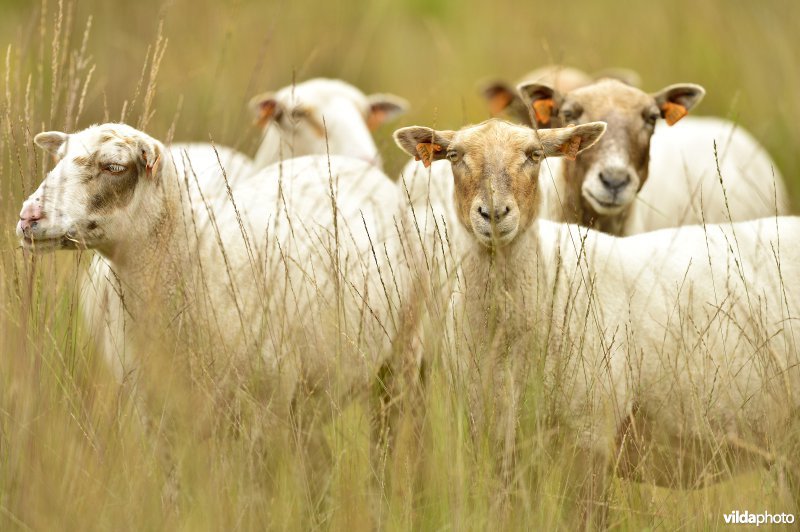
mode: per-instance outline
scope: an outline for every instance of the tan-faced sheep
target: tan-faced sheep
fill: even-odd
[[[513,438],[523,376],[541,380],[565,440],[575,442],[588,472],[581,494],[586,515],[602,519],[601,506],[593,506],[606,492],[609,473],[668,486],[698,487],[767,460],[785,464],[784,445],[800,407],[800,330],[795,333],[800,312],[800,250],[792,243],[800,237],[800,219],[780,216],[744,223],[684,227],[619,238],[574,225],[538,220],[541,202],[537,195],[540,164],[545,157],[575,154],[590,147],[606,128],[603,124],[590,123],[568,128],[538,131],[493,120],[455,132],[415,127],[399,129],[394,136],[404,151],[430,159],[449,159],[455,186],[453,239],[458,241],[462,264],[453,302],[456,375],[471,383],[474,411],[495,410],[495,436],[506,446]],[[796,478],[793,494],[800,493]]]
[[[285,87],[277,91],[260,94],[251,100],[250,106],[258,125],[263,128],[263,139],[255,159],[256,167],[260,169],[282,160],[305,155],[322,154],[343,155],[365,160],[381,168],[381,159],[371,133],[382,124],[397,117],[407,110],[409,104],[401,98],[388,94],[365,95],[357,88],[341,80],[318,78]]]
[[[599,121],[608,122],[608,131],[601,141],[578,160],[559,160],[543,165],[541,182],[545,204],[544,216],[554,220],[580,224],[617,235],[623,235],[688,224],[739,221],[788,213],[788,201],[781,176],[766,151],[743,129],[727,121],[711,118],[686,118],[673,128],[665,127],[662,117],[669,127],[685,116],[704,96],[702,87],[692,84],[671,85],[652,95],[615,80],[604,80],[564,93],[540,83],[524,83],[518,88],[538,128]],[[717,161],[722,180],[718,178]],[[718,151],[715,160],[715,141]]]

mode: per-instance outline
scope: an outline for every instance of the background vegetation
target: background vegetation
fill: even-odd
[[[168,473],[136,425],[131,404],[95,352],[77,311],[79,281],[89,254],[57,254],[34,259],[22,255],[13,232],[21,202],[41,181],[49,160],[33,148],[31,137],[41,130],[75,130],[102,121],[125,120],[162,139],[214,141],[254,155],[258,140],[245,104],[253,94],[316,76],[341,77],[368,92],[391,92],[409,99],[413,111],[399,121],[455,128],[487,117],[475,83],[489,76],[514,80],[541,64],[559,62],[594,71],[614,65],[638,70],[648,91],[679,81],[700,82],[709,93],[697,111],[738,120],[769,149],[797,199],[800,192],[800,63],[797,59],[800,4],[792,0],[719,0],[524,2],[488,2],[479,0],[327,1],[142,0],[135,2],[91,0],[0,1],[0,244],[0,529],[118,529],[349,528],[527,528],[533,522],[553,529],[571,522],[563,495],[559,457],[535,452],[539,436],[534,429],[523,434],[528,453],[519,465],[520,489],[510,513],[493,506],[498,483],[485,450],[473,448],[468,431],[442,375],[434,371],[426,401],[428,414],[423,439],[400,440],[389,488],[370,467],[367,413],[363,405],[355,404],[334,417],[327,430],[334,460],[324,505],[313,505],[299,473],[304,461],[289,448],[258,452],[234,437],[200,438],[190,425],[176,425],[174,438],[181,483],[178,505],[165,505],[162,490]],[[776,511],[772,476],[756,474],[693,493],[661,490],[624,483],[616,484],[611,521],[621,528],[722,528],[722,513],[737,509]],[[389,173],[394,176],[405,158],[392,144],[390,125],[377,133]]]

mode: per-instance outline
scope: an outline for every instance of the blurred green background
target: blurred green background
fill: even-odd
[[[13,229],[22,202],[48,170],[48,157],[33,147],[32,137],[41,130],[82,128],[92,123],[119,120],[124,107],[132,125],[140,121],[161,22],[167,44],[158,73],[147,131],[160,139],[216,141],[254,155],[260,137],[245,106],[252,95],[317,76],[341,77],[367,92],[391,92],[410,100],[410,113],[376,132],[389,175],[396,175],[407,157],[393,146],[392,129],[413,123],[453,129],[489,116],[475,86],[487,77],[514,80],[540,65],[559,62],[593,72],[609,67],[628,67],[641,74],[644,90],[654,91],[674,82],[696,82],[708,89],[697,114],[724,116],[739,122],[767,147],[784,175],[796,205],[800,205],[800,64],[800,3],[796,0],[719,0],[523,2],[472,0],[345,1],[103,0],[0,0],[0,320],[0,529],[263,529],[266,521],[277,529],[304,528],[297,516],[313,514],[295,475],[300,460],[280,452],[258,454],[241,439],[223,436],[198,442],[190,426],[173,431],[183,477],[182,514],[165,512],[160,493],[167,475],[136,428],[119,386],[97,354],[77,312],[79,284],[90,254],[60,254],[34,259],[22,255]],[[429,439],[422,454],[414,444],[399,447],[396,470],[413,471],[412,462],[423,460],[422,486],[400,485],[377,495],[370,481],[367,416],[355,406],[332,420],[334,467],[329,518],[319,528],[373,530],[376,508],[384,507],[389,529],[493,528],[498,523],[489,502],[498,491],[491,474],[491,458],[472,460],[470,435],[450,404],[450,387],[435,373],[429,391]],[[774,501],[773,477],[756,475],[698,492],[654,490],[631,484],[617,484],[615,518],[620,529],[666,528],[714,529],[722,526],[721,513],[737,508],[758,510]],[[531,453],[520,474],[542,474],[512,522],[522,530],[534,521],[554,530],[570,520],[569,507],[562,504],[560,468],[552,455]],[[524,443],[535,451],[540,434],[532,423]],[[267,477],[269,459],[284,463],[275,477]],[[86,94],[81,114],[75,119],[84,87]],[[80,54],[88,20],[92,25]]]
[[[368,92],[393,92],[411,101],[412,113],[377,134],[390,172],[396,172],[403,157],[388,141],[392,126],[421,123],[453,128],[488,116],[475,88],[480,79],[498,77],[513,81],[539,65],[556,62],[595,71],[612,66],[626,66],[641,73],[644,90],[653,91],[673,82],[688,81],[702,84],[709,92],[696,113],[730,117],[746,126],[772,153],[796,197],[800,160],[794,148],[800,144],[800,63],[798,59],[800,4],[792,0],[720,0],[521,2],[469,0],[344,1],[141,0],[136,2],[81,0],[72,16],[73,38],[79,40],[88,17],[94,17],[87,51],[97,66],[88,94],[80,126],[106,119],[104,108],[116,120],[125,99],[130,99],[141,76],[147,48],[154,43],[161,17],[169,41],[160,72],[150,132],[157,136],[164,134],[183,101],[175,138],[181,140],[213,138],[253,154],[257,138],[245,106],[251,95],[316,76],[340,77]],[[12,57],[34,46],[41,14],[39,1],[5,1],[0,4],[0,43],[13,44]],[[47,21],[51,23],[58,5],[49,1]],[[25,72],[12,67],[11,78]],[[57,122],[42,128],[58,128]]]

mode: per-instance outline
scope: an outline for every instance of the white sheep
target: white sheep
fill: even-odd
[[[606,129],[603,123],[537,131],[493,120],[455,132],[413,126],[396,131],[395,139],[407,153],[429,159],[448,159],[455,184],[451,234],[462,260],[453,302],[454,373],[470,383],[472,414],[480,421],[481,412],[494,412],[496,437],[508,463],[517,421],[515,413],[525,376],[540,382],[565,441],[574,441],[588,476],[581,495],[587,517],[602,518],[602,512],[589,503],[604,498],[609,473],[668,486],[698,487],[767,460],[786,462],[780,446],[800,408],[800,337],[794,331],[800,312],[800,249],[792,243],[800,237],[800,218],[775,217],[744,223],[684,227],[619,238],[574,225],[538,220],[542,202],[536,193],[542,159],[587,150]],[[800,492],[800,478],[794,478],[794,497]]]
[[[125,315],[124,302],[121,298],[123,291],[107,259],[97,252],[93,257],[83,280],[80,292],[81,303],[80,308],[84,321],[95,343],[119,380],[124,379],[124,368],[129,367],[124,342]],[[232,148],[202,143],[179,143],[169,147],[178,175],[192,175],[212,197],[222,197],[226,184],[230,185],[255,174],[255,168],[251,159]]]
[[[314,79],[270,93],[263,93],[253,98],[250,104],[258,123],[264,130],[264,137],[255,162],[233,149],[204,143],[182,143],[169,146],[177,172],[181,176],[188,170],[214,197],[224,197],[225,186],[238,186],[238,181],[253,177],[256,171],[279,161],[297,156],[319,154],[348,155],[371,162],[380,168],[380,157],[370,132],[385,122],[405,112],[408,106],[402,98],[387,94],[374,94],[367,97],[356,88],[340,80]],[[120,339],[124,313],[113,273],[101,255],[94,255],[82,290],[84,319],[108,360],[119,360],[124,357],[122,346],[113,344]],[[109,328],[116,328],[119,332],[107,334]],[[118,373],[123,365],[114,363]]]
[[[518,89],[539,128],[600,120],[610,124],[607,134],[578,160],[557,160],[543,165],[541,183],[545,200],[544,216],[549,219],[580,224],[617,235],[624,235],[687,224],[750,220],[759,217],[788,214],[788,200],[781,175],[764,149],[743,129],[727,121],[713,118],[686,118],[672,128],[664,127],[661,117],[671,126],[685,116],[702,98],[705,91],[695,84],[675,84],[651,95],[618,81],[608,79],[565,93],[539,83],[522,83]],[[716,141],[721,182],[718,176],[714,148]]]
[[[72,134],[49,132],[37,135],[35,142],[58,157],[58,163],[23,205],[17,230],[25,249],[36,252],[58,249],[94,249],[108,262],[124,301],[124,316],[110,315],[109,342],[119,348],[118,371],[126,375],[153,352],[188,352],[199,356],[203,370],[212,370],[222,386],[227,378],[236,381],[251,367],[260,367],[259,381],[267,383],[275,413],[285,413],[301,389],[326,391],[313,396],[342,400],[363,389],[386,358],[403,319],[398,318],[403,267],[395,221],[396,186],[371,164],[345,157],[314,156],[298,158],[239,181],[229,196],[212,183],[207,189],[173,153],[152,137],[123,124],[104,124]]]
[[[406,112],[409,104],[401,98],[388,94],[365,95],[357,88],[343,81],[335,79],[318,78],[285,87],[274,93],[269,92],[253,97],[250,106],[258,125],[263,128],[263,139],[255,159],[256,168],[260,169],[279,161],[304,155],[327,154],[343,155],[361,159],[381,167],[381,158],[371,134],[380,125]]]

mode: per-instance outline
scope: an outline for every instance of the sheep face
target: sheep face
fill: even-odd
[[[77,133],[45,132],[35,136],[35,143],[54,155],[58,162],[37,189],[24,203],[16,229],[23,247],[37,253],[61,249],[109,249],[123,237],[130,238],[132,232],[140,229],[148,215],[144,199],[149,193],[146,189],[158,189],[164,148],[158,141],[130,127],[120,124],[107,124],[92,127]]]
[[[539,214],[538,177],[541,160],[552,155],[573,157],[596,142],[606,129],[604,123],[591,123],[575,127],[536,131],[494,119],[457,131],[436,131],[429,128],[415,126],[398,130],[394,136],[399,146],[428,165],[434,160],[446,158],[451,163],[454,180],[454,201],[459,221],[480,243],[488,247],[500,247],[512,242],[516,236],[527,229]]]
[[[354,87],[339,80],[323,79],[315,79],[284,88],[275,93],[264,93],[253,98],[250,105],[258,124],[266,130],[264,134],[276,133],[281,146],[281,157],[286,158],[315,154],[332,154],[349,156],[380,164],[378,153],[370,132],[386,121],[392,119],[406,111],[407,103],[400,98],[385,94],[366,96]]]
[[[674,85],[652,95],[616,80],[606,79],[562,95],[550,87],[540,84],[521,84],[519,90],[531,113],[531,119],[539,127],[605,121],[608,125],[608,133],[579,159],[566,165],[566,177],[568,185],[580,193],[584,202],[597,214],[606,216],[619,214],[632,204],[648,177],[650,142],[658,119],[664,117],[671,126],[685,115],[705,95],[702,87],[690,84]]]

